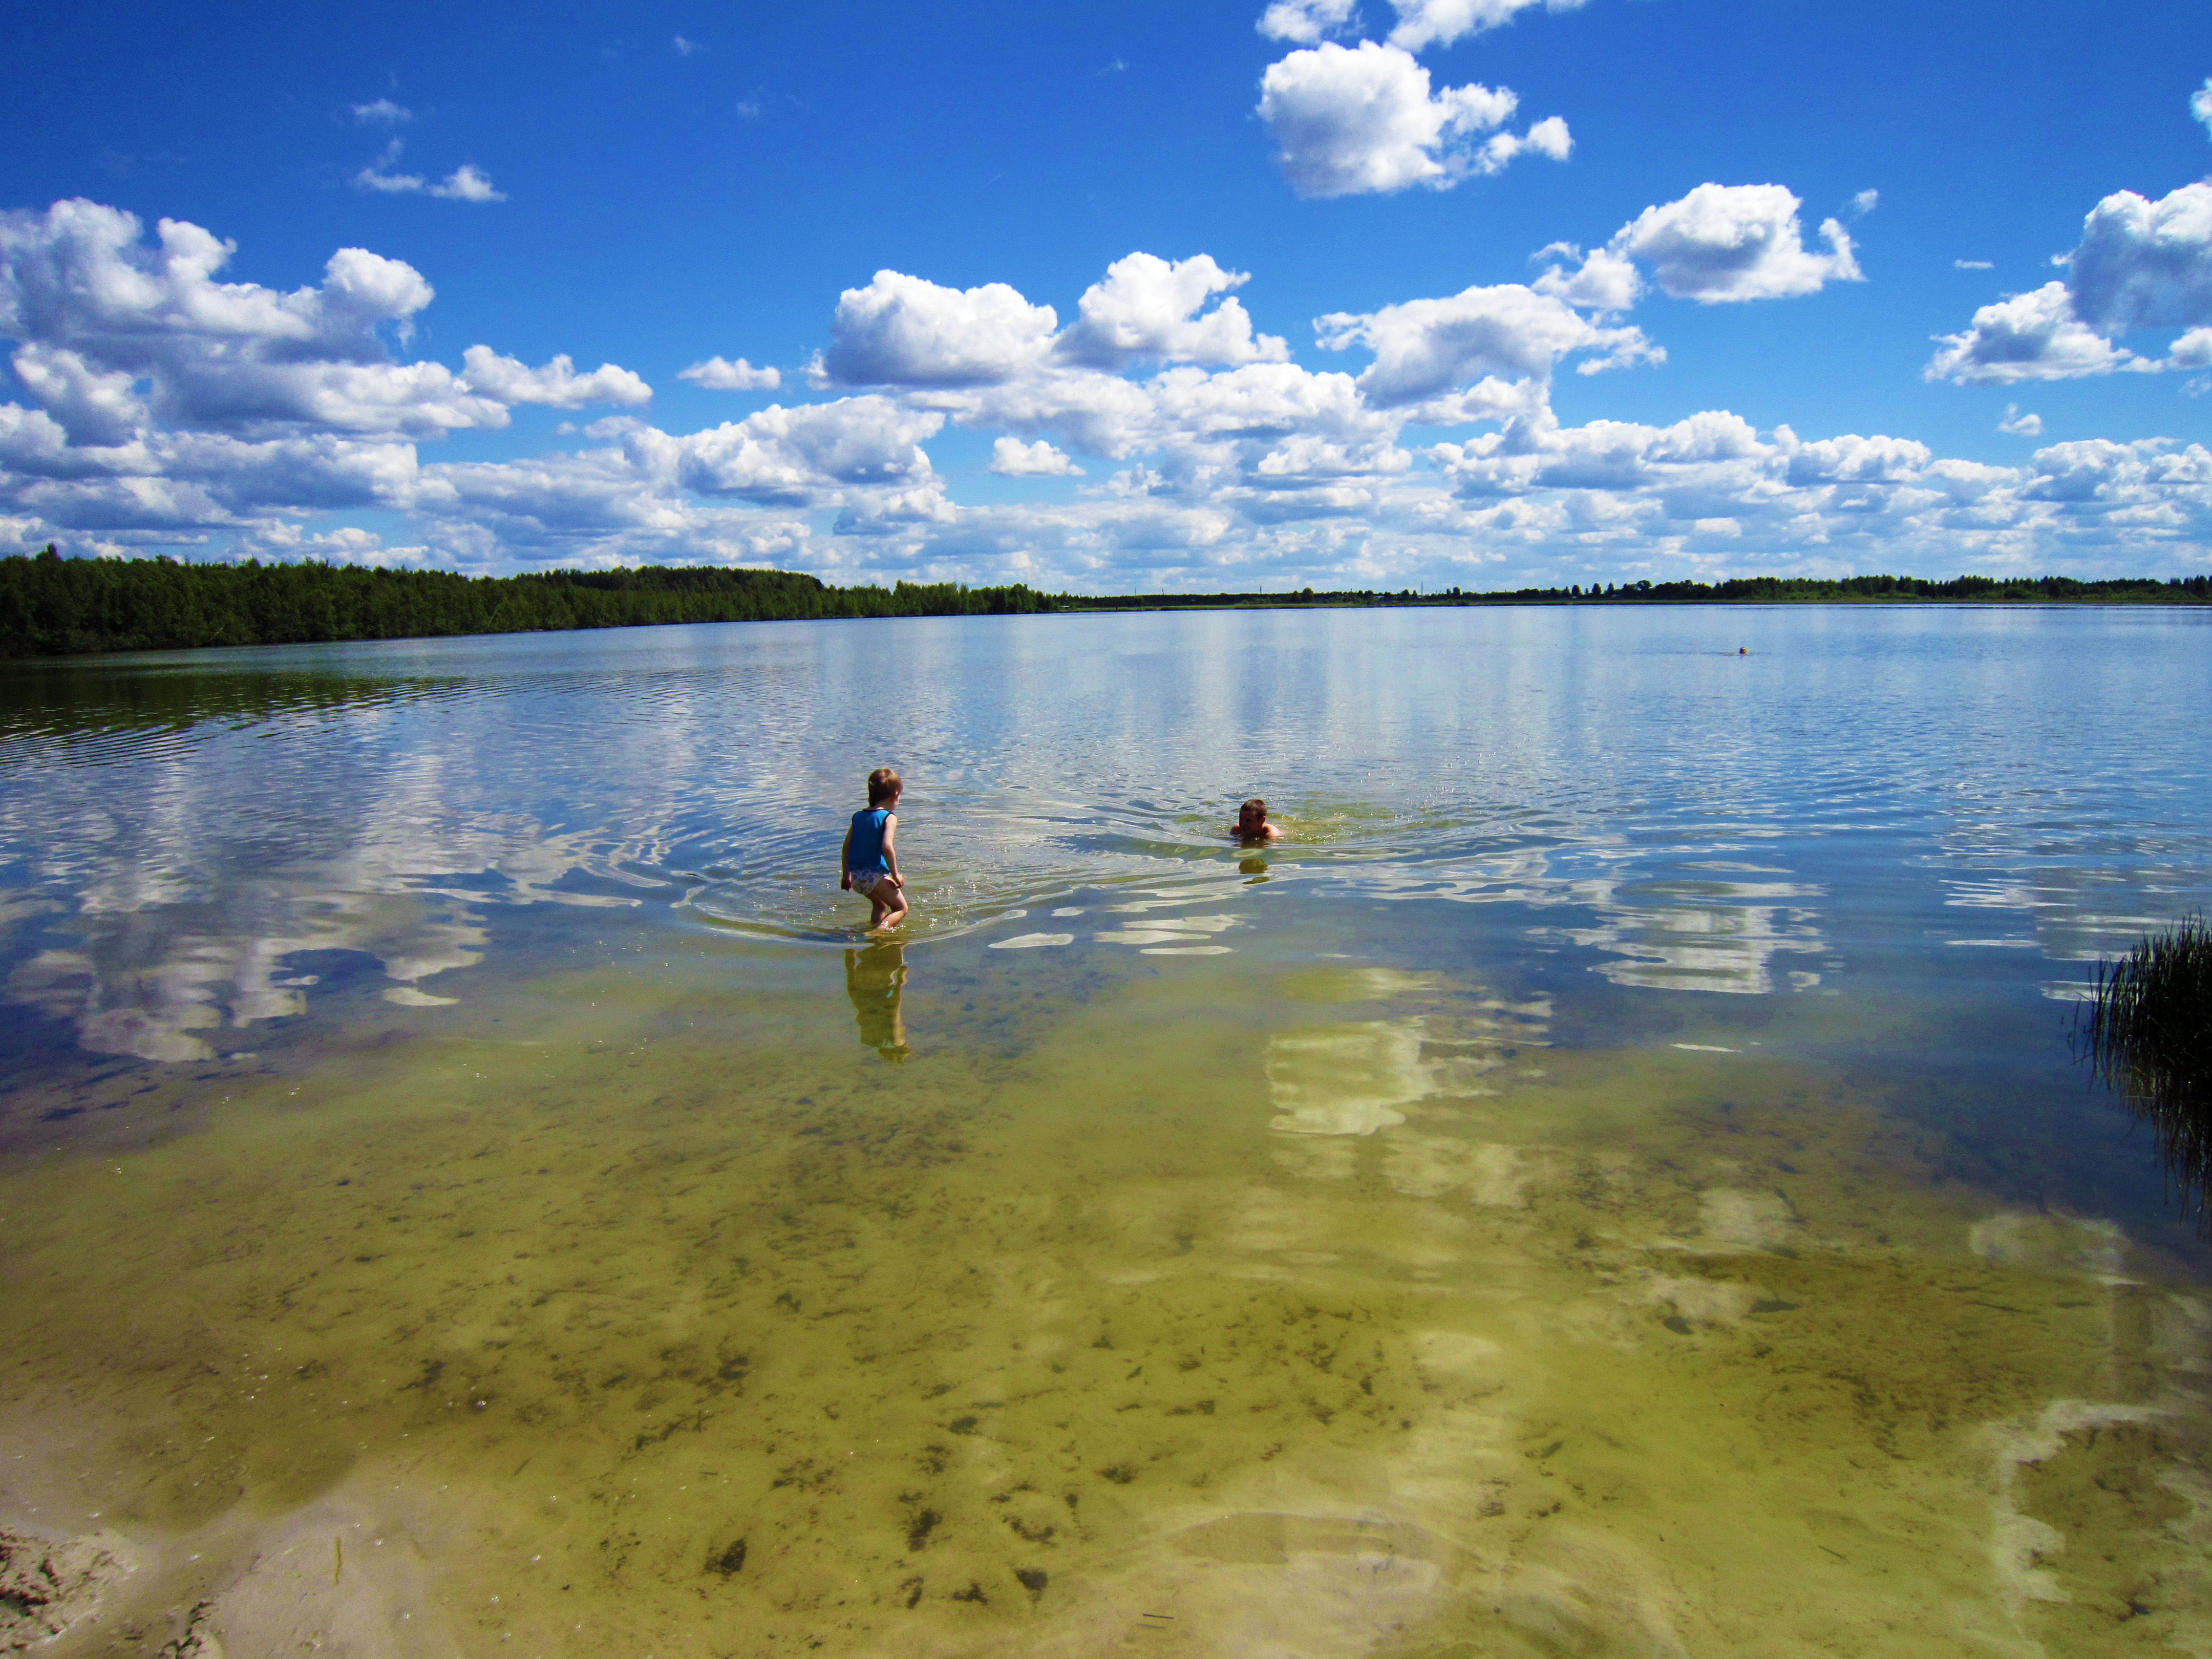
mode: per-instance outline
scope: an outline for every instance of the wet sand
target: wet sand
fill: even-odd
[[[1942,1141],[1811,1062],[1697,1049],[1552,1047],[1550,1004],[1444,975],[1199,959],[1094,988],[1078,1019],[1032,1021],[1024,1043],[917,1044],[900,1066],[854,1041],[846,998],[792,1011],[777,1035],[696,1036],[665,984],[647,1001],[611,974],[547,982],[483,1019],[203,1083],[191,1131],[78,1139],[0,1176],[0,1524],[56,1542],[92,1537],[116,1569],[51,1654],[641,1654],[1908,1655],[2212,1653],[2212,1302],[2190,1269],[2094,1216],[2028,1212],[1941,1170]]]

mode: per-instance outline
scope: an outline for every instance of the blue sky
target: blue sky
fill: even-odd
[[[2212,14],[2192,3],[1780,6],[1748,0],[1243,0],[1235,5],[515,6],[39,8],[11,31],[17,85],[40,88],[0,158],[0,547],[343,560],[485,572],[642,562],[776,563],[842,581],[943,578],[1093,591],[1521,584],[1774,573],[2191,573],[2212,554]]]

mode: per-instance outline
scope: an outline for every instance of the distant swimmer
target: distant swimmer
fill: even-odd
[[[854,814],[841,850],[841,890],[854,891],[868,899],[873,908],[868,930],[872,933],[897,926],[908,914],[894,845],[896,822],[896,811],[902,793],[902,781],[894,769],[882,766],[867,777],[869,808]]]
[[[1267,805],[1263,799],[1255,797],[1241,803],[1237,821],[1227,831],[1229,836],[1245,843],[1267,842],[1281,839],[1282,832],[1279,827],[1268,822]]]
[[[1747,647],[1739,647],[1739,656],[1747,655]]]

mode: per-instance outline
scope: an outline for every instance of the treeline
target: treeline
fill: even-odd
[[[299,562],[188,563],[170,560],[64,559],[51,546],[41,554],[0,558],[0,658],[30,658],[117,651],[403,638],[713,622],[1144,610],[1527,605],[1898,602],[2212,604],[2212,578],[2004,579],[1963,575],[1946,580],[1880,574],[1837,579],[1755,577],[1718,581],[1575,585],[1488,592],[1358,590],[1091,597],[1040,593],[1024,586],[969,588],[950,583],[835,588],[808,574],[767,569],[669,567],[607,571],[560,570],[501,578]]]
[[[1967,575],[1941,580],[1904,576],[1869,575],[1835,579],[1762,577],[1730,579],[1711,584],[1692,581],[1578,585],[1477,592],[1455,587],[1431,593],[1406,590],[1292,590],[1273,592],[1058,598],[1054,608],[1091,610],[1475,605],[1597,603],[1729,603],[1966,601],[1978,603],[2131,602],[2185,605],[2212,602],[2212,577],[2114,579],[2085,581],[2063,576],[2008,579]]]
[[[772,570],[654,567],[605,572],[556,571],[504,578],[471,577],[444,572],[382,570],[312,562],[185,563],[169,560],[63,559],[52,546],[39,556],[0,558],[0,657],[21,658],[117,651],[384,639],[713,622],[1035,612],[1055,608],[1052,599],[1020,586],[971,589],[948,583],[836,588],[807,574]]]
[[[2134,602],[2188,604],[2212,602],[2212,577],[2108,579],[2086,581],[2067,577],[2007,578],[1963,575],[1942,580],[1881,574],[1834,579],[1761,577],[1730,579],[1710,585],[1696,582],[1604,584],[1462,596],[1455,590],[1443,602],[1486,604],[1587,602],[1668,603],[1907,601],[1993,603]]]

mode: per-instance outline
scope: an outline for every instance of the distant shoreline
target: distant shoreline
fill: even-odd
[[[610,571],[555,570],[500,578],[301,562],[189,563],[167,559],[64,559],[51,546],[42,554],[0,558],[0,660],[33,660],[122,652],[446,637],[700,623],[957,615],[1244,610],[1651,605],[2199,605],[2212,603],[2212,576],[2081,580],[2055,576],[2008,580],[1966,574],[1947,580],[1879,575],[1833,579],[1757,577],[1699,582],[1599,584],[1492,592],[1354,590],[1100,596],[1042,593],[1020,584],[993,587],[914,583],[837,588],[802,573],[710,567],[654,567]]]

